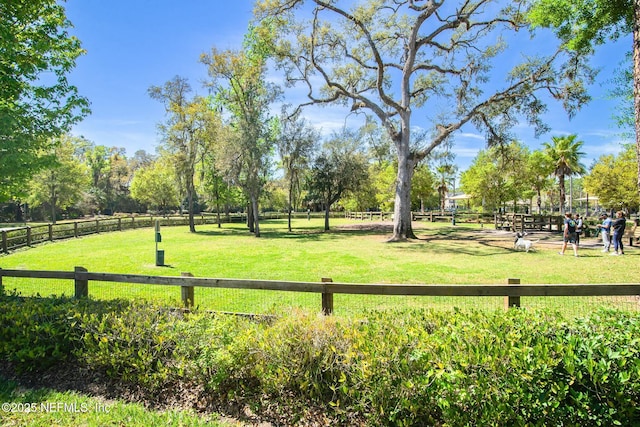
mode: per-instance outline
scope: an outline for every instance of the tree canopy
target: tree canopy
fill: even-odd
[[[547,130],[539,115],[545,111],[544,92],[559,100],[571,114],[588,99],[583,82],[594,77],[579,56],[562,47],[545,46],[546,52],[541,52],[534,40],[519,38],[523,50],[531,49],[524,61],[502,74],[498,66],[506,62],[513,63],[513,54],[507,49],[504,34],[528,30],[527,0],[509,1],[483,0],[462,2],[398,0],[372,0],[345,3],[322,0],[262,0],[257,3],[257,15],[264,24],[262,35],[271,41],[276,56],[286,73],[287,83],[305,86],[310,104],[351,106],[351,111],[368,111],[376,117],[388,133],[396,149],[397,161],[393,241],[415,237],[411,228],[411,185],[415,166],[466,124],[471,124],[486,133],[488,141],[493,144],[507,143],[511,139],[510,128],[520,120],[526,120],[540,132]],[[412,120],[419,109],[423,110],[428,138],[417,138]]]
[[[624,150],[618,155],[607,155],[603,156],[594,164],[589,175],[585,176],[584,181],[584,185],[589,194],[597,196],[599,204],[608,209],[637,211],[640,207],[640,197],[638,194],[635,181],[635,165],[637,161],[633,145],[627,145]]]
[[[89,113],[89,103],[87,99],[79,95],[77,89],[69,83],[66,76],[75,66],[76,59],[84,53],[79,40],[66,32],[72,26],[66,17],[63,6],[56,0],[0,0],[0,94],[0,201],[20,196],[28,179],[38,170],[48,164],[49,157],[42,154],[51,152],[50,146],[75,123]]]
[[[559,206],[562,213],[565,209],[566,200],[565,177],[568,176],[580,175],[586,172],[586,168],[580,161],[584,154],[583,152],[579,151],[583,145],[582,141],[577,140],[576,134],[566,136],[552,137],[552,141],[544,143],[544,151],[552,166],[554,175],[558,178],[560,197]]]
[[[554,28],[557,34],[566,44],[570,49],[580,52],[592,52],[595,46],[602,45],[607,39],[617,39],[625,34],[632,34],[633,42],[630,50],[633,56],[633,78],[628,81],[633,82],[634,114],[636,150],[636,157],[640,159],[640,0],[536,0],[528,17],[534,25]],[[636,173],[637,190],[640,195],[640,160],[636,164]]]

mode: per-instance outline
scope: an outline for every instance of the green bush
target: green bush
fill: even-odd
[[[557,315],[513,310],[506,313],[421,312],[403,313],[373,313],[361,322],[311,317],[285,318],[262,335],[257,343],[252,364],[265,392],[273,396],[289,396],[289,406],[301,401],[323,406],[345,422],[359,416],[372,425],[627,425],[639,422],[640,358],[638,340],[640,330],[638,314],[604,312],[585,320],[567,321],[557,320]]]
[[[81,345],[83,333],[79,325],[83,314],[89,312],[96,316],[117,311],[117,306],[129,304],[123,301],[99,302],[88,300],[78,300],[68,297],[51,298],[31,297],[23,297],[14,291],[9,293],[0,293],[0,357],[13,363],[18,371],[32,371],[48,367],[70,359],[74,350]]]
[[[0,357],[25,367],[43,366],[74,357],[91,368],[142,386],[152,393],[182,381],[215,399],[250,405],[256,411],[278,411],[293,423],[311,413],[321,413],[337,424],[398,425],[515,425],[632,425],[640,423],[640,313],[602,311],[583,319],[564,319],[555,313],[512,310],[506,312],[418,311],[372,312],[357,320],[298,312],[271,322],[200,312],[185,313],[141,302],[105,302],[26,298],[10,295],[0,297]]]
[[[0,300],[0,356],[13,363],[19,371],[32,370],[36,367],[46,367],[66,359],[73,347],[74,335],[69,317],[73,317],[69,310],[72,304],[68,299],[49,299],[39,298],[24,299],[15,294],[3,296]]]
[[[177,345],[174,330],[176,322],[180,322],[180,312],[145,303],[134,303],[125,310],[99,315],[92,313],[85,313],[81,319],[81,328],[83,332],[83,347],[76,352],[78,359],[94,369],[103,370],[109,375],[131,383],[138,383],[153,390],[159,388],[171,379],[173,361],[173,352]]]

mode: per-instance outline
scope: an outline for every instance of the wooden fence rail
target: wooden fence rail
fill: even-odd
[[[52,241],[70,238],[76,238],[87,235],[105,232],[120,231],[154,226],[156,220],[159,220],[162,226],[181,225],[188,225],[188,216],[184,215],[174,216],[137,216],[110,217],[81,220],[70,222],[63,222],[55,224],[48,224],[20,227],[16,227],[0,230],[0,251],[5,254],[12,250],[33,245],[47,241]],[[195,216],[196,225],[217,223],[217,217],[211,214]],[[225,217],[225,221],[234,222],[244,221],[247,217],[243,214],[233,214]],[[269,214],[268,219],[274,216]]]
[[[181,287],[182,303],[188,307],[195,305],[194,287],[284,291],[316,293],[321,295],[323,313],[330,315],[333,311],[333,294],[425,296],[449,296],[488,297],[503,296],[505,300],[505,308],[520,306],[520,297],[537,296],[640,296],[640,283],[618,284],[562,284],[558,285],[536,284],[523,285],[518,278],[509,278],[506,284],[463,284],[459,285],[441,284],[369,284],[337,283],[328,278],[324,278],[319,282],[303,282],[239,279],[203,278],[194,277],[188,273],[182,273],[182,276],[154,276],[130,274],[96,273],[87,271],[84,267],[76,267],[74,272],[56,271],[0,269],[0,290],[2,290],[2,277],[49,279],[66,279],[75,281],[75,298],[88,297],[91,281],[130,283],[152,285],[177,286]]]

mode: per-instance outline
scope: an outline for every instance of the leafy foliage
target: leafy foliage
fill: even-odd
[[[75,204],[89,185],[89,177],[88,168],[74,156],[74,143],[67,134],[59,139],[54,150],[54,164],[36,174],[29,183],[30,193],[28,200],[32,207],[47,205],[51,213],[51,222],[56,224],[56,209],[59,208],[63,210]]]
[[[593,74],[580,55],[569,51],[561,44],[557,47],[517,37],[520,49],[527,49],[526,59],[500,75],[499,64],[513,63],[514,52],[506,46],[504,34],[530,30],[526,14],[531,2],[522,0],[507,2],[485,0],[456,3],[388,0],[341,2],[319,0],[261,0],[256,3],[256,15],[262,24],[261,33],[266,35],[278,64],[284,70],[287,85],[304,85],[308,100],[306,104],[351,106],[351,112],[368,111],[377,118],[393,143],[398,158],[393,241],[414,237],[411,225],[411,180],[414,167],[465,125],[473,125],[485,134],[490,144],[505,144],[512,138],[511,129],[521,120],[527,120],[538,134],[548,129],[539,116],[546,110],[544,92],[548,93],[572,115],[589,99],[584,83],[592,82]],[[412,125],[412,116],[423,108],[425,112],[429,138],[422,138]]]
[[[584,156],[583,152],[579,151],[583,145],[583,141],[576,140],[578,135],[572,134],[573,135],[552,137],[552,141],[543,143],[544,148],[544,152],[553,166],[554,175],[558,178],[558,182],[560,193],[560,197],[559,206],[562,212],[564,212],[566,199],[565,182],[565,177],[570,176],[583,174],[587,169],[580,163],[580,158]]]
[[[49,150],[51,139],[68,131],[71,126],[89,113],[89,102],[78,94],[76,88],[67,82],[66,75],[75,67],[75,60],[84,52],[78,39],[69,35],[67,31],[71,24],[65,16],[64,7],[54,0],[15,1],[1,0],[0,5],[0,74],[2,81],[0,88],[0,202],[23,193],[23,185],[34,172],[46,165],[41,156],[41,150]]]
[[[298,419],[316,407],[335,423],[377,425],[630,425],[640,421],[640,314],[605,310],[588,317],[566,320],[554,313],[511,310],[507,312],[417,311],[372,312],[360,319],[325,317],[318,314],[298,313],[269,321],[195,312],[185,314],[142,303],[75,301],[64,299],[24,299],[12,294],[0,297],[0,357],[27,367],[43,366],[74,356],[91,368],[142,385],[152,392],[180,381],[203,386],[208,397],[248,404],[258,412],[268,409],[263,402],[276,403],[283,416]]]
[[[602,156],[593,166],[589,175],[584,178],[585,187],[590,194],[596,195],[599,199],[599,204],[608,209],[625,209],[633,211],[640,207],[640,199],[636,182],[636,175],[635,166],[638,161],[634,147],[629,145],[617,156],[609,155]]]
[[[165,212],[169,209],[178,205],[177,179],[173,165],[169,163],[169,158],[161,158],[150,165],[137,170],[134,175],[131,184],[131,194],[133,198],[147,204],[151,207],[157,208]]]
[[[329,230],[329,213],[331,206],[347,193],[356,191],[367,181],[368,173],[368,166],[365,156],[359,150],[358,141],[354,133],[345,130],[340,134],[334,134],[331,140],[326,143],[322,151],[315,159],[308,177],[307,185],[309,192],[308,199],[323,205],[325,212],[325,230]]]

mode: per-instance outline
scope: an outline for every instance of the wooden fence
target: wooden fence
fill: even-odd
[[[628,296],[637,297],[640,293],[640,284],[567,284],[557,285],[535,284],[523,285],[518,278],[508,279],[506,284],[481,285],[477,284],[450,285],[446,284],[373,284],[334,283],[330,278],[325,278],[318,282],[296,282],[260,280],[206,278],[197,278],[188,273],[182,273],[182,276],[155,276],[88,272],[84,267],[76,267],[74,271],[17,270],[0,269],[0,292],[3,288],[2,277],[9,277],[43,279],[65,279],[75,282],[74,294],[76,298],[89,297],[91,281],[171,286],[181,287],[181,301],[187,308],[195,305],[195,287],[210,288],[246,289],[258,291],[269,290],[320,294],[319,306],[326,315],[334,312],[333,294],[346,294],[400,296],[429,296],[504,297],[505,308],[520,307],[520,298],[530,296],[546,297],[559,296],[579,297],[588,296]]]
[[[104,232],[117,231],[147,227],[153,227],[157,219],[161,226],[183,226],[188,225],[189,221],[187,214],[165,216],[139,215],[104,217],[62,222],[54,224],[48,224],[0,229],[0,253],[7,253],[12,250],[30,246],[47,241],[52,241],[77,237]],[[218,220],[217,213],[203,213],[194,216],[196,225],[211,224],[216,224]],[[246,213],[232,213],[228,214],[221,214],[220,219],[221,223],[231,223],[246,222],[247,218]],[[264,212],[260,214],[260,219],[286,219],[288,214],[280,212]],[[292,216],[296,218],[323,218],[325,214],[316,212],[309,214],[305,212],[296,212]]]
[[[492,223],[494,219],[494,214],[484,214],[469,212],[456,212],[435,210],[437,211],[412,212],[412,220],[417,221],[442,222],[462,222],[485,223]],[[351,211],[346,211],[344,217],[348,219],[360,220],[381,221],[392,220],[393,216],[393,212],[374,211],[361,212]]]

